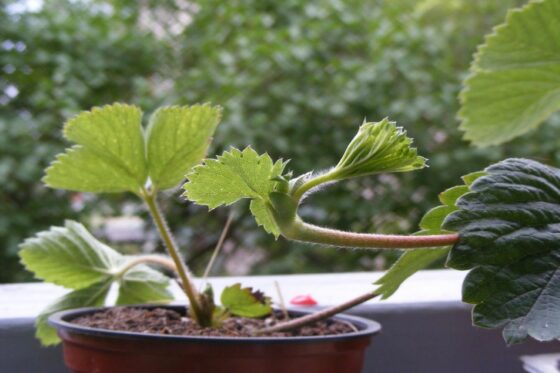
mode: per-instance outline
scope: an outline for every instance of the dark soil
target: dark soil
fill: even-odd
[[[157,334],[201,336],[243,337],[254,336],[251,332],[283,321],[283,316],[281,312],[277,311],[272,315],[266,318],[254,319],[235,317],[231,317],[225,320],[220,328],[202,328],[195,324],[191,319],[171,310],[161,308],[149,309],[126,307],[116,307],[77,318],[71,321],[79,325],[88,327],[121,331]],[[273,336],[277,337],[294,336],[319,336],[349,333],[355,330],[352,326],[347,323],[331,320],[325,320],[293,331],[285,332],[279,332],[261,336]]]

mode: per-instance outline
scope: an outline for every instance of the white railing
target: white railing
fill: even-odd
[[[460,302],[461,286],[465,273],[456,271],[435,270],[419,272],[406,282],[392,298],[384,301],[372,300],[351,310],[351,313],[378,320],[383,326],[382,334],[374,338],[367,354],[365,372],[400,373],[444,372],[465,373],[524,372],[518,356],[539,353],[560,351],[560,343],[539,344],[534,342],[508,348],[501,338],[499,331],[482,330],[471,326],[469,306]],[[66,291],[60,288],[46,283],[0,285],[0,371],[23,373],[32,372],[51,373],[63,371],[60,350],[56,348],[42,349],[33,338],[33,320],[43,307]],[[356,273],[209,278],[217,294],[221,293],[221,288],[236,282],[256,288],[277,299],[274,281],[278,282],[286,302],[297,295],[310,294],[318,301],[318,307],[324,307],[339,303],[372,289],[372,284],[382,273]],[[182,302],[181,292],[175,287],[178,302]]]

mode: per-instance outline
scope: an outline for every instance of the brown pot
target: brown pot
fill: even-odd
[[[70,321],[80,316],[96,312],[100,308],[84,308],[56,313],[49,318],[49,323],[57,329],[63,344],[65,364],[75,373],[222,373],[300,373],[361,373],[365,349],[369,344],[372,336],[380,331],[381,327],[377,322],[362,318],[344,315],[338,315],[335,319],[352,323],[359,330],[350,334],[313,337],[257,337],[247,338],[162,335],[125,332],[91,328],[73,324]],[[178,312],[184,313],[184,306],[162,306]],[[292,315],[301,315],[307,312],[292,311]],[[156,306],[143,306],[150,309]]]

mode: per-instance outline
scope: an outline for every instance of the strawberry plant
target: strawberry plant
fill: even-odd
[[[221,115],[221,108],[208,105],[196,105],[188,107],[162,107],[151,116],[146,131],[142,126],[142,111],[135,106],[115,104],[79,114],[64,125],[64,137],[75,144],[57,158],[46,171],[43,181],[49,187],[76,191],[102,193],[131,192],[143,201],[156,226],[171,259],[159,255],[127,256],[121,254],[99,241],[80,223],[68,220],[63,227],[54,227],[26,240],[21,245],[20,255],[22,262],[36,277],[73,290],[44,309],[37,319],[37,336],[43,344],[53,344],[59,342],[55,330],[46,324],[48,316],[60,310],[86,306],[99,306],[105,304],[112,284],[119,284],[116,305],[167,302],[173,300],[168,288],[170,278],[146,265],[151,264],[165,267],[176,273],[189,303],[190,316],[201,326],[215,325],[226,315],[260,316],[270,312],[269,298],[256,298],[250,290],[235,285],[224,290],[221,309],[216,308],[210,290],[199,292],[194,285],[189,270],[185,265],[158,203],[158,194],[179,184],[188,170],[203,158]]]
[[[65,125],[64,134],[74,144],[47,169],[44,182],[53,188],[102,193],[130,192],[143,199],[172,260],[157,256],[128,257],[121,255],[95,239],[83,226],[75,222],[40,233],[22,244],[21,257],[24,264],[40,278],[74,290],[49,307],[38,319],[38,335],[44,343],[53,343],[57,338],[44,322],[51,312],[72,307],[104,304],[111,283],[119,284],[117,304],[166,301],[171,298],[167,288],[169,279],[145,264],[164,265],[176,272],[189,303],[189,315],[200,326],[217,326],[228,314],[258,318],[271,312],[270,299],[236,284],[227,288],[221,296],[221,306],[215,306],[211,288],[201,292],[196,289],[158,204],[158,192],[177,186],[187,174],[183,197],[212,209],[246,199],[257,224],[277,238],[348,248],[406,250],[403,255],[370,292],[335,307],[257,331],[261,334],[292,328],[332,315],[375,297],[388,298],[412,274],[439,259],[446,258],[448,267],[469,271],[463,286],[463,301],[474,304],[473,323],[483,327],[502,327],[507,343],[518,343],[530,337],[543,341],[560,338],[560,292],[560,256],[557,243],[560,231],[560,170],[531,160],[511,158],[463,177],[463,184],[446,190],[439,196],[441,204],[428,212],[421,221],[419,232],[406,236],[348,232],[309,224],[298,215],[298,209],[308,196],[333,183],[384,173],[410,172],[426,167],[426,159],[418,155],[405,131],[387,119],[363,123],[335,166],[327,170],[306,172],[298,176],[287,170],[288,162],[259,153],[250,147],[228,150],[218,157],[202,160],[220,117],[220,109],[207,105],[161,108],[153,114],[145,131],[141,126],[141,111],[133,106],[116,104],[80,114]],[[463,108],[460,113],[467,138],[480,145],[497,144],[508,140],[539,124],[560,107],[558,92],[560,68],[557,62],[558,44],[552,36],[560,18],[560,4],[551,0],[532,2],[524,8],[510,12],[505,24],[498,27],[479,50],[461,97]],[[549,28],[547,33],[540,33],[543,23]]]

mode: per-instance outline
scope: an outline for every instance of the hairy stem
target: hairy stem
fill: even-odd
[[[147,206],[165,246],[175,265],[177,273],[182,283],[182,287],[189,301],[193,317],[197,323],[208,318],[203,315],[199,300],[199,295],[193,284],[189,272],[180,256],[178,248],[157,202],[155,194],[143,189],[141,195]]]
[[[128,262],[115,273],[116,277],[121,277],[125,275],[128,271],[137,265],[142,264],[154,264],[162,266],[167,268],[174,272],[177,272],[177,268],[173,261],[163,256],[157,255],[145,255],[135,258]]]
[[[460,236],[456,233],[437,235],[426,235],[410,236],[356,233],[337,230],[321,227],[306,223],[297,218],[288,229],[284,229],[282,233],[286,238],[306,242],[324,244],[342,247],[353,247],[383,249],[409,249],[433,247],[447,246],[455,244]]]
[[[310,190],[322,184],[327,183],[333,181],[333,176],[330,172],[326,172],[315,177],[307,181],[294,191],[293,196],[294,200],[300,201],[304,194]]]
[[[277,219],[283,235],[288,239],[312,243],[316,243],[342,247],[353,247],[379,249],[410,249],[449,246],[455,244],[460,236],[456,233],[436,235],[391,235],[348,232],[316,226],[302,221],[297,214],[297,208],[294,210],[289,210],[282,216],[277,214]],[[308,180],[304,183],[292,193],[291,198],[292,202],[298,205],[305,193],[320,185],[337,180],[336,168]]]
[[[318,312],[314,313],[266,328],[258,330],[255,334],[264,334],[285,331],[296,329],[309,324],[326,319],[339,313],[365,302],[378,296],[379,295],[373,292],[368,292],[344,303],[328,308],[322,310]]]

